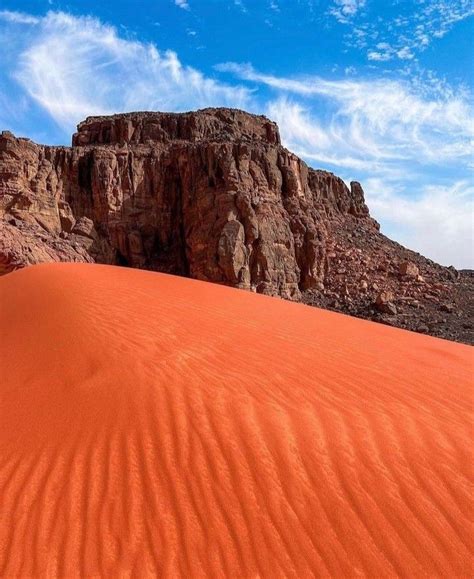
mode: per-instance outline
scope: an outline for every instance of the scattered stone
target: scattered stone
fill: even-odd
[[[447,273],[449,278],[452,280],[457,280],[460,276],[460,275],[459,271],[454,268],[453,266],[449,266],[447,269]]]
[[[420,325],[416,327],[416,331],[419,333],[427,333],[429,332],[429,328],[427,325],[423,324]]]
[[[397,315],[397,310],[396,306],[392,303],[394,299],[394,293],[387,291],[381,291],[377,296],[375,302],[376,308],[377,306],[378,311],[392,315]]]
[[[397,309],[395,305],[391,302],[387,302],[386,304],[382,304],[379,308],[383,313],[386,313],[392,315],[396,315],[397,313]]]
[[[394,297],[393,293],[389,291],[381,291],[377,296],[375,302],[377,306],[393,301]]]
[[[419,274],[419,268],[414,263],[409,261],[405,261],[400,264],[399,269],[399,273],[401,276],[405,276],[409,278],[417,278]]]

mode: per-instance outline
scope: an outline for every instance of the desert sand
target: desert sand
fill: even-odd
[[[471,432],[472,420],[472,348],[269,297],[187,279],[124,268],[82,264],[48,264],[17,271],[0,278],[1,383],[0,388],[0,577],[178,577],[358,577],[466,577],[472,574]]]

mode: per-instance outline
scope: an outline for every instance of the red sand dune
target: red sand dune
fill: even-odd
[[[423,576],[460,577],[472,574],[471,470],[472,351],[469,347],[238,290],[160,274],[96,265],[50,264],[19,271],[0,278],[1,379],[0,468],[0,575],[4,577],[53,576],[125,577],[168,576],[287,577]]]

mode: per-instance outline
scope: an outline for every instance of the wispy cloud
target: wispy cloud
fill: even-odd
[[[346,41],[349,46],[366,50],[368,60],[385,62],[395,59],[409,60],[415,58],[416,54],[426,50],[428,46],[438,39],[444,37],[453,27],[457,23],[474,15],[474,3],[470,0],[410,0],[411,9],[407,11],[407,3],[391,2],[393,7],[399,7],[400,11],[396,17],[382,19],[374,18],[374,14],[369,11],[362,17],[364,13],[354,8],[353,12],[350,7],[344,12],[343,7],[332,8],[331,13],[342,24],[351,24],[353,28],[347,33]]]
[[[455,91],[436,79],[404,81],[381,78],[370,79],[346,78],[331,81],[320,77],[288,78],[260,73],[248,65],[228,63],[218,66],[219,70],[233,73],[240,79],[271,88],[275,96],[266,103],[266,114],[279,124],[284,144],[315,166],[332,166],[341,176],[361,179],[369,192],[369,205],[374,216],[382,222],[383,227],[399,241],[447,265],[466,266],[472,263],[472,203],[473,187],[469,185],[470,166],[472,162],[474,132],[472,99],[469,93],[460,89]],[[439,166],[457,176],[455,186],[437,183]]]
[[[0,55],[0,72],[3,76],[0,94],[0,120],[15,118],[15,126],[27,113],[42,121],[51,118],[69,135],[79,121],[89,115],[135,110],[188,110],[208,106],[232,106],[265,113],[279,123],[284,144],[315,166],[329,167],[347,179],[358,178],[366,185],[372,212],[395,237],[434,258],[457,266],[470,264],[472,232],[467,222],[472,212],[472,188],[469,184],[472,167],[472,140],[474,136],[472,95],[462,88],[453,89],[435,77],[409,80],[358,77],[355,70],[346,69],[350,76],[332,79],[317,76],[287,77],[262,73],[247,65],[228,63],[217,66],[216,76],[211,77],[182,63],[174,51],[160,50],[153,44],[123,38],[115,28],[90,17],[78,17],[60,12],[51,12],[42,17],[3,10],[0,14],[3,51]],[[379,51],[395,49],[387,43]],[[10,92],[15,81],[17,92]],[[452,175],[451,185],[445,176]]]
[[[190,6],[187,0],[174,0],[175,5],[182,9],[190,11]]]
[[[334,0],[330,8],[329,13],[336,18],[339,22],[343,23],[347,23],[365,6],[366,0]]]
[[[81,119],[90,114],[105,114],[121,111],[143,109],[180,110],[213,105],[245,107],[249,99],[249,91],[245,88],[228,85],[207,77],[197,70],[182,64],[174,51],[159,51],[155,45],[121,38],[114,27],[105,25],[96,19],[88,17],[76,17],[60,12],[50,12],[44,17],[31,22],[34,26],[30,31],[16,59],[18,68],[12,74],[31,98],[48,112],[65,131],[70,132]],[[8,22],[18,22],[9,13]],[[21,24],[27,23],[22,16]]]
[[[26,13],[14,11],[6,10],[2,10],[0,13],[0,19],[5,20],[3,21],[19,24],[35,24],[40,23],[41,19],[35,16]]]
[[[423,26],[435,37],[442,37],[451,29],[454,24],[467,18],[474,15],[474,5],[471,0],[421,0],[422,9],[419,13],[415,13],[415,19],[419,24],[419,33],[423,33]]]
[[[356,168],[362,162],[374,164],[384,161],[415,159],[419,162],[432,163],[470,157],[472,153],[471,140],[474,136],[472,121],[473,109],[468,96],[462,92],[455,93],[439,87],[439,94],[425,93],[427,87],[397,80],[379,79],[362,80],[354,79],[328,80],[320,77],[294,78],[278,77],[257,72],[249,65],[226,63],[218,66],[221,71],[232,72],[241,79],[266,85],[285,95],[278,98],[270,106],[271,113],[280,122],[283,134],[291,136],[291,146],[306,150],[310,147],[312,158],[327,159],[329,151],[336,161],[340,156],[346,166],[351,158]],[[327,138],[313,139],[312,130]],[[294,101],[293,95],[304,97],[303,101]],[[322,116],[321,111],[326,111],[326,117]],[[312,112],[318,106],[318,113]]]
[[[396,48],[392,47],[389,43],[381,42],[376,44],[375,48],[368,51],[367,56],[368,60],[371,61],[383,62],[391,60],[396,57],[402,60],[412,60],[415,56],[413,50],[407,46],[404,46],[400,48]]]
[[[375,49],[369,50],[367,54],[368,60],[374,61],[381,62],[387,61],[394,57],[396,50],[389,44],[385,42],[381,42],[376,45]]]

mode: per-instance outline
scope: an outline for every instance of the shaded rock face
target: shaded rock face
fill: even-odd
[[[239,111],[217,109],[185,114],[141,113],[102,118],[91,118],[80,124],[73,138],[73,147],[43,147],[4,133],[1,138],[0,182],[3,213],[42,229],[44,234],[71,239],[71,252],[83,247],[93,260],[175,273],[288,298],[300,299],[302,291],[323,282],[326,268],[326,248],[329,221],[353,216],[367,219],[375,230],[377,226],[369,217],[360,186],[354,183],[350,191],[340,179],[329,173],[311,170],[299,159],[281,146],[277,126],[269,120]],[[58,260],[70,258],[58,250]]]
[[[371,289],[372,274],[379,271],[379,250],[382,246],[398,275],[400,263],[424,258],[401,248],[380,235],[378,224],[370,217],[360,183],[352,182],[350,188],[332,173],[310,169],[303,161],[281,146],[277,125],[268,119],[232,109],[208,109],[191,113],[134,113],[104,117],[90,117],[79,125],[71,147],[40,146],[4,131],[0,137],[0,272],[4,272],[33,263],[48,261],[87,261],[122,265],[172,273],[328,307],[366,317],[380,315],[379,309],[369,310],[381,288]],[[415,266],[425,277],[428,270],[436,271],[436,281],[445,269],[425,261]],[[364,249],[365,264],[353,256],[355,236]],[[412,284],[413,276],[403,276]]]

